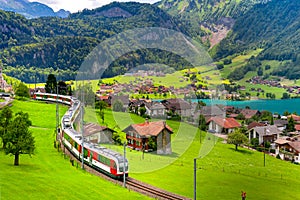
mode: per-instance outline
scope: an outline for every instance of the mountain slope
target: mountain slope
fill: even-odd
[[[30,2],[27,0],[0,0],[0,9],[7,11],[12,11],[20,14],[25,16],[27,18],[34,18],[46,16],[61,16],[65,17],[71,14],[67,11],[62,10],[57,13],[54,12],[53,9],[44,4],[37,2]]]
[[[221,42],[216,52],[215,58],[223,57],[235,53],[243,51],[245,49],[252,47],[263,47],[265,50],[261,53],[261,57],[268,59],[292,59],[291,49],[296,48],[299,44],[298,35],[299,33],[298,28],[300,25],[300,12],[298,8],[300,7],[300,2],[291,0],[282,0],[280,1],[275,1],[262,5],[256,5],[244,15],[238,19],[233,27],[232,32],[225,40]]]
[[[255,5],[267,2],[271,0],[163,0],[156,5],[170,14],[179,18],[179,19],[191,22],[194,26],[199,28],[200,26],[207,30],[211,36],[203,38],[205,40],[209,39],[212,46],[213,46],[226,37],[227,34],[232,27],[235,20],[245,13]]]
[[[6,31],[6,36],[2,41],[8,45],[0,47],[0,58],[8,70],[6,72],[11,75],[18,76],[17,69],[36,67],[40,69],[58,69],[65,70],[69,69],[76,71],[80,66],[85,57],[97,44],[106,39],[124,31],[136,28],[151,27],[161,27],[176,30],[196,39],[202,34],[200,30],[193,30],[190,26],[171,16],[162,10],[150,4],[143,4],[131,2],[125,3],[115,3],[93,10],[87,10],[72,14],[68,18],[64,19],[53,17],[45,17],[27,20],[19,15],[11,13],[3,12],[3,19],[1,21],[15,21],[9,26],[14,27],[20,26],[21,34],[12,27],[12,33]],[[125,54],[124,58],[115,62],[115,70],[110,69],[104,74],[108,77],[118,75],[137,65],[142,64],[140,61],[154,63],[156,58],[161,62],[171,60],[170,65],[176,68],[189,65],[185,62],[182,66],[178,57],[172,57],[172,55],[154,50],[139,51],[141,57],[134,53],[132,58]],[[20,25],[18,19],[23,22]],[[9,20],[7,18],[6,14],[9,15]],[[24,81],[34,81],[32,79]],[[20,40],[23,37],[27,39]],[[67,74],[65,77],[70,78]],[[8,42],[11,40],[16,42]],[[148,52],[150,56],[146,56]],[[23,80],[22,77],[17,77]]]
[[[287,64],[273,72],[274,75],[286,76],[288,78],[295,79],[300,78],[300,57],[297,55],[300,50],[300,9],[299,11],[300,2],[292,0],[282,0],[280,1],[273,1],[266,4],[255,6],[244,15],[237,19],[232,31],[212,52],[212,56],[217,59],[245,51],[246,50],[257,48],[261,48],[265,49],[257,57],[261,60],[277,60],[279,61],[290,60],[290,64]]]

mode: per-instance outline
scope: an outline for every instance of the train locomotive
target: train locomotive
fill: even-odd
[[[120,179],[123,177],[124,171],[127,178],[128,174],[128,160],[124,158],[121,154],[112,150],[94,143],[89,142],[84,138],[82,138],[82,134],[74,129],[74,123],[77,118],[80,117],[81,107],[81,102],[77,99],[71,96],[51,94],[47,93],[35,93],[32,99],[45,101],[50,102],[56,102],[64,104],[70,106],[68,110],[62,118],[61,122],[61,126],[59,136],[60,141],[75,157],[81,161],[84,159],[84,163],[101,172],[107,174],[107,175],[116,179]],[[83,150],[81,149],[83,144]]]

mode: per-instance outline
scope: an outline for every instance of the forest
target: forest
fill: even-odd
[[[77,71],[88,54],[101,42],[122,32],[136,28],[153,27],[161,27],[179,31],[201,43],[209,52],[212,58],[216,61],[231,56],[241,55],[250,50],[257,49],[264,49],[256,58],[260,62],[267,60],[285,61],[285,65],[273,71],[271,75],[284,76],[290,79],[300,79],[300,59],[297,53],[300,49],[300,34],[299,30],[300,16],[298,10],[300,2],[291,0],[277,1],[254,0],[243,2],[232,0],[215,5],[215,1],[205,0],[202,4],[195,0],[190,2],[181,13],[182,5],[176,0],[171,1],[163,1],[153,5],[130,2],[124,3],[115,2],[93,10],[86,10],[71,14],[68,18],[50,17],[42,17],[34,19],[27,19],[20,15],[10,12],[0,11],[0,29],[1,33],[0,40],[0,65],[5,73],[27,82],[45,82],[45,76],[49,71],[59,74],[62,80],[74,79]],[[177,70],[189,67],[189,63],[180,57],[158,49],[141,49],[136,52],[131,52],[115,60],[103,74],[103,77],[111,77],[122,74],[135,67],[147,63],[158,63],[167,64]],[[214,31],[213,26],[225,22],[225,18],[234,20],[228,24],[232,29],[225,39],[211,49],[208,43],[201,37],[209,35],[210,31]],[[257,71],[256,66],[252,66],[250,62],[240,71],[236,74],[232,73],[229,78],[236,80],[240,80],[247,71]],[[201,26],[208,26],[209,30],[202,29]]]

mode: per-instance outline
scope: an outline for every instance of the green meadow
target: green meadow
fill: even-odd
[[[197,160],[197,199],[241,199],[240,194],[242,190],[247,192],[247,199],[264,200],[274,199],[281,200],[296,199],[300,197],[300,178],[300,166],[280,160],[266,154],[266,165],[264,168],[263,159],[263,153],[241,148],[237,151],[234,150],[234,145],[224,144],[222,140],[206,134],[202,132],[201,143],[200,142],[200,132],[194,127],[185,123],[181,123],[174,121],[167,121],[167,124],[172,127],[174,133],[172,136],[172,147],[173,153],[170,155],[157,155],[153,152],[143,154],[142,152],[128,149],[126,154],[130,164],[130,176],[137,179],[178,194],[193,198],[193,159],[200,156],[202,157]],[[109,111],[105,113],[110,125],[115,126],[118,118],[122,118],[127,121],[125,114],[133,122],[139,123],[143,120],[137,116],[121,113],[116,113]],[[122,153],[123,146],[107,145],[106,146]],[[126,128],[125,123],[119,127]]]
[[[13,156],[5,155],[1,149],[0,154],[0,199],[21,199],[87,199],[119,199],[121,195],[123,199],[149,199],[146,197],[134,192],[130,192],[122,187],[109,182],[99,177],[90,174],[80,169],[80,167],[70,165],[68,157],[64,158],[62,152],[58,152],[53,146],[55,125],[55,111],[56,105],[36,102],[26,102],[14,101],[12,109],[15,112],[19,111],[28,112],[32,121],[33,125],[30,129],[33,133],[35,140],[36,149],[35,153],[31,158],[27,155],[20,155],[20,166],[13,166]],[[60,106],[60,115],[63,115],[68,107]]]

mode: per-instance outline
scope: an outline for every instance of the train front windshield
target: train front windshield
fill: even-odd
[[[119,171],[122,172],[123,172],[124,164],[124,162],[123,162],[119,164]],[[126,160],[125,165],[125,172],[128,172],[128,163]]]

